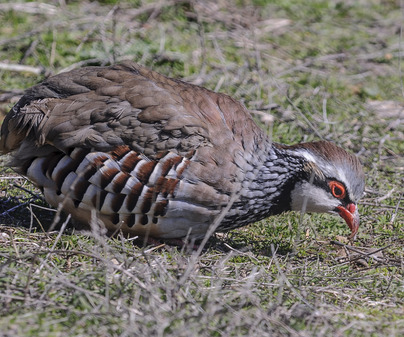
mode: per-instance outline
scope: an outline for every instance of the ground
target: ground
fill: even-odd
[[[243,102],[274,141],[290,144],[327,138],[359,156],[366,171],[366,194],[360,203],[361,225],[357,240],[352,243],[346,240],[349,230],[341,219],[326,215],[285,214],[211,238],[203,250],[195,251],[168,245],[153,246],[120,237],[111,239],[97,233],[83,233],[64,228],[65,218],[60,218],[58,228],[45,232],[58,213],[48,207],[37,190],[25,179],[6,167],[7,157],[1,157],[0,198],[0,336],[239,336],[402,336],[404,332],[404,165],[403,28],[404,10],[402,2],[377,0],[359,1],[286,1],[244,0],[195,1],[187,0],[157,1],[56,1],[2,2],[0,6],[0,108],[3,117],[26,88],[53,74],[87,65],[105,65],[129,58],[162,73],[230,95]]]

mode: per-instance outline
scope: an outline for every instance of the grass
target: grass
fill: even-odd
[[[180,1],[157,2],[149,1],[52,2],[0,3],[0,110],[4,116],[24,89],[64,69],[131,59],[164,73],[229,94],[245,103],[250,110],[271,114],[275,121],[269,126],[257,119],[274,140],[288,144],[322,138],[331,140],[358,155],[364,164],[367,176],[366,195],[360,204],[361,228],[357,241],[350,246],[345,238],[349,231],[341,220],[327,215],[286,214],[211,238],[201,255],[173,246],[152,247],[120,237],[108,239],[97,233],[80,233],[70,229],[44,232],[55,216],[33,186],[7,168],[0,169],[0,336],[239,336],[400,336],[404,334],[404,207],[403,200],[404,160],[402,28],[403,10],[395,1],[305,1],[224,0],[200,2]],[[6,70],[4,64],[28,65],[40,73]]]

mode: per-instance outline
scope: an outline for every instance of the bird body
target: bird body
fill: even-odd
[[[120,230],[127,234],[162,238],[203,237],[224,208],[229,207],[217,230],[222,231],[246,225],[269,216],[292,210],[312,212],[338,213],[345,219],[354,236],[358,230],[359,220],[356,205],[364,190],[364,175],[358,159],[332,143],[323,141],[287,146],[273,143],[256,124],[244,106],[228,96],[164,76],[131,62],[107,67],[87,67],[56,75],[29,89],[4,119],[1,132],[0,152],[13,152],[12,167],[35,183],[43,192],[48,203],[55,207],[59,205],[81,223],[88,224],[96,219],[112,232]]]

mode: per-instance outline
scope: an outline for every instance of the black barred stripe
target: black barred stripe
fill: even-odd
[[[120,217],[118,213],[114,213],[112,214],[111,214],[110,218],[112,223],[115,225],[119,224],[120,220]]]
[[[120,209],[122,206],[125,199],[126,195],[118,193],[119,194],[114,194],[111,203],[111,208],[113,212],[117,213]]]
[[[75,147],[70,147],[72,148],[68,148],[66,151],[66,154],[71,157],[71,154],[74,153],[72,152],[78,148]]]
[[[53,173],[53,175],[55,175],[54,179],[53,179],[56,184],[58,190],[60,191],[64,182],[66,178],[70,172],[74,172],[76,170],[80,163],[71,159],[71,158],[67,156],[63,156],[65,157],[62,157],[55,169]],[[65,166],[63,167],[58,168],[58,166],[63,164]],[[65,161],[68,161],[64,163],[63,159],[66,158]]]
[[[55,168],[59,162],[65,155],[62,153],[54,153],[48,156],[49,160],[46,161],[47,165],[46,175],[49,179],[52,175]]]
[[[134,226],[136,222],[136,214],[132,213],[126,218],[126,225],[130,228]]]
[[[83,175],[83,179],[88,180],[97,172],[98,168],[90,163],[89,163],[86,168]]]
[[[144,215],[141,216],[140,223],[143,225],[147,225],[149,222],[148,216],[144,214]]]
[[[92,198],[91,201],[93,205],[96,209],[101,210],[102,207],[105,201],[105,199],[108,193],[106,191],[102,190],[101,190],[95,194]]]
[[[144,194],[142,201],[143,201],[141,207],[141,212],[144,214],[148,213],[150,211],[153,201],[154,189],[152,188],[148,188],[148,189]]]
[[[87,181],[82,179],[78,180],[80,181],[77,181],[74,187],[73,193],[74,197],[74,199],[80,202],[83,200],[83,196],[84,196],[88,188],[88,187],[92,184]]]
[[[101,172],[100,186],[103,190],[104,189],[109,185],[116,175],[120,173],[119,169],[114,167],[112,167],[110,168],[105,169]]]
[[[77,161],[80,163],[81,163],[90,151],[88,150],[90,149],[76,148],[70,154],[69,152],[69,156],[76,161]]]
[[[126,200],[126,207],[129,211],[133,211],[135,208],[138,201],[140,195],[141,195],[144,185],[141,183],[136,183],[132,188],[129,194],[127,195]]]

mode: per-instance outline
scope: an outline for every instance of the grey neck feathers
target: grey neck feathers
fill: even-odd
[[[265,159],[260,164],[258,171],[255,175],[251,175],[243,182],[240,194],[240,198],[236,201],[221,225],[222,229],[230,229],[236,227],[234,219],[238,219],[238,226],[258,221],[271,215],[279,214],[283,212],[291,210],[291,192],[297,181],[302,179],[306,174],[304,170],[305,159],[300,156],[291,154],[287,149],[278,147],[274,144],[270,144],[267,148]]]

